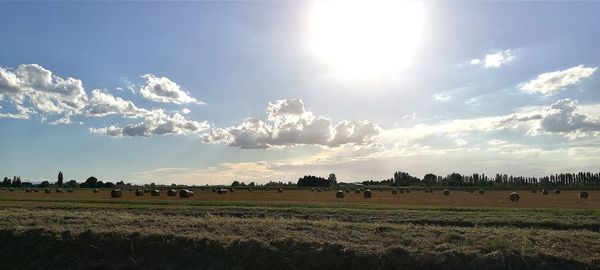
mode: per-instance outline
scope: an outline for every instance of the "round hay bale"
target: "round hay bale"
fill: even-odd
[[[409,189],[406,189],[406,193],[410,193],[411,191],[410,187]]]
[[[235,192],[235,189],[234,188],[230,188],[229,191],[230,192]]]
[[[559,195],[561,191],[559,189],[555,189],[554,192],[554,194]]]
[[[278,193],[282,193],[283,191],[283,189],[279,188],[278,191]]]
[[[313,188],[311,188],[311,191],[314,192],[316,190]]]
[[[394,194],[398,194],[398,190],[396,189],[392,189],[391,193]]]
[[[177,191],[174,189],[170,189],[168,190],[167,191],[167,196],[175,196],[177,195]]]
[[[336,195],[336,198],[344,198],[345,196],[345,192],[341,190],[338,190],[335,195]]]
[[[536,193],[538,191],[536,189],[532,189],[531,191],[532,193]]]
[[[61,193],[64,191],[62,189],[58,188],[57,187],[55,191],[57,192],[55,193]]]
[[[32,190],[36,193],[38,193],[40,191],[37,189]]]
[[[370,189],[366,189],[363,193],[364,198],[370,198],[372,197],[372,193]]]
[[[322,192],[321,188],[317,188],[317,192]]]
[[[135,196],[144,196],[144,192],[145,193],[143,190],[139,189],[135,191]]]
[[[541,192],[542,195],[548,195],[549,193],[546,189],[542,189]]]
[[[228,190],[223,188],[217,190],[217,194],[227,194]]]
[[[449,196],[450,195],[450,191],[448,189],[444,189],[443,191],[443,195],[445,196]]]
[[[479,189],[478,192],[478,194],[485,194],[485,190],[483,189]]]
[[[512,192],[509,196],[510,201],[514,202],[518,202],[520,199],[520,197],[518,193],[516,192]]]
[[[217,190],[216,188],[212,188],[212,192],[215,192],[216,194]]]
[[[403,189],[399,189],[399,193],[402,194],[406,193],[405,192],[405,190]]]
[[[145,189],[144,188],[143,193],[151,193],[151,190],[149,189]]]
[[[252,192],[252,188],[250,188],[249,187],[248,192]]]
[[[32,189],[30,188],[28,188],[26,189],[25,190],[26,193],[31,193],[32,191]]]
[[[355,194],[360,194],[361,192],[361,190],[359,189],[355,189]]]
[[[111,192],[111,197],[114,198],[118,198],[122,197],[122,193],[121,189],[113,189]]]
[[[345,191],[346,193],[350,193],[350,189],[346,188]]]
[[[72,193],[75,191],[72,189],[68,189],[67,191],[68,193]]]
[[[589,197],[589,196],[588,192],[584,191],[582,191],[579,193],[579,197],[582,199],[585,199]]]
[[[10,188],[9,191],[12,192],[15,190],[12,188]]]
[[[194,193],[193,192],[193,191],[186,189],[182,189],[181,191],[180,189],[179,196],[181,198],[188,198],[192,197]]]
[[[98,193],[101,191],[98,189],[94,189],[93,191],[94,193]]]
[[[47,194],[51,193],[51,190],[49,189],[45,189],[44,193],[45,192]]]
[[[160,190],[158,190],[154,189],[156,190],[151,190],[151,196],[160,196]]]

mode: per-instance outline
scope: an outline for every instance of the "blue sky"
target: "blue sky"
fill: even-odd
[[[0,131],[3,153],[0,159],[0,174],[34,180],[53,179],[60,169],[68,179],[82,180],[93,174],[101,179],[146,182],[209,184],[239,180],[263,182],[270,180],[292,181],[306,174],[326,175],[334,171],[342,181],[389,178],[396,169],[416,175],[483,172],[536,176],[555,172],[598,169],[600,122],[600,81],[598,77],[600,34],[599,2],[438,2],[359,4],[334,2],[329,10],[320,2],[124,2],[42,2],[0,2]]]

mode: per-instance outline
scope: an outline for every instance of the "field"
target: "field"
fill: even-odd
[[[335,191],[285,190],[281,193],[275,191],[243,190],[222,194],[196,189],[193,198],[168,197],[163,191],[160,197],[135,196],[133,192],[124,191],[122,198],[111,198],[109,189],[95,194],[91,190],[77,189],[72,193],[27,193],[22,190],[0,192],[0,269],[416,269],[600,269],[600,192],[590,190],[588,199],[580,199],[577,191],[563,191],[559,194],[544,195],[526,190],[519,191],[520,202],[508,201],[509,191],[487,191],[483,194],[455,190],[445,197],[439,189],[432,193],[415,190],[408,194],[391,194],[390,190],[374,191],[371,199],[365,199],[362,194],[346,193],[344,198],[335,198]]]

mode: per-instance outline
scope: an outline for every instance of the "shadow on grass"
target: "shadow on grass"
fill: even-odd
[[[534,269],[598,269],[598,266],[552,257],[531,257],[524,254],[503,254],[496,252],[485,254],[464,254],[452,252],[434,253],[416,252],[408,251],[400,247],[391,248],[384,252],[358,252],[339,245],[327,245],[289,240],[275,241],[268,243],[253,239],[239,240],[226,244],[218,240],[204,239],[190,239],[163,235],[148,236],[136,234],[122,235],[87,232],[75,235],[69,232],[55,233],[42,230],[33,230],[22,232],[3,230],[0,233],[0,269],[345,269]]]

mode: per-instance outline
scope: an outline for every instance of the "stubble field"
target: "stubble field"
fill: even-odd
[[[559,194],[544,195],[526,190],[519,191],[520,202],[511,202],[508,198],[510,191],[487,191],[483,194],[455,190],[445,197],[439,189],[430,194],[417,189],[403,194],[392,194],[391,190],[373,191],[373,198],[366,199],[352,190],[342,198],[336,198],[335,191],[285,190],[280,194],[275,190],[238,190],[223,195],[197,189],[193,198],[168,197],[163,190],[160,197],[152,197],[149,193],[139,196],[124,190],[122,198],[111,198],[109,189],[94,194],[91,190],[77,189],[72,193],[53,193],[14,191],[0,191],[0,269],[328,269],[588,269],[600,269],[600,193],[590,190],[588,199],[579,199],[579,191],[563,191]]]

